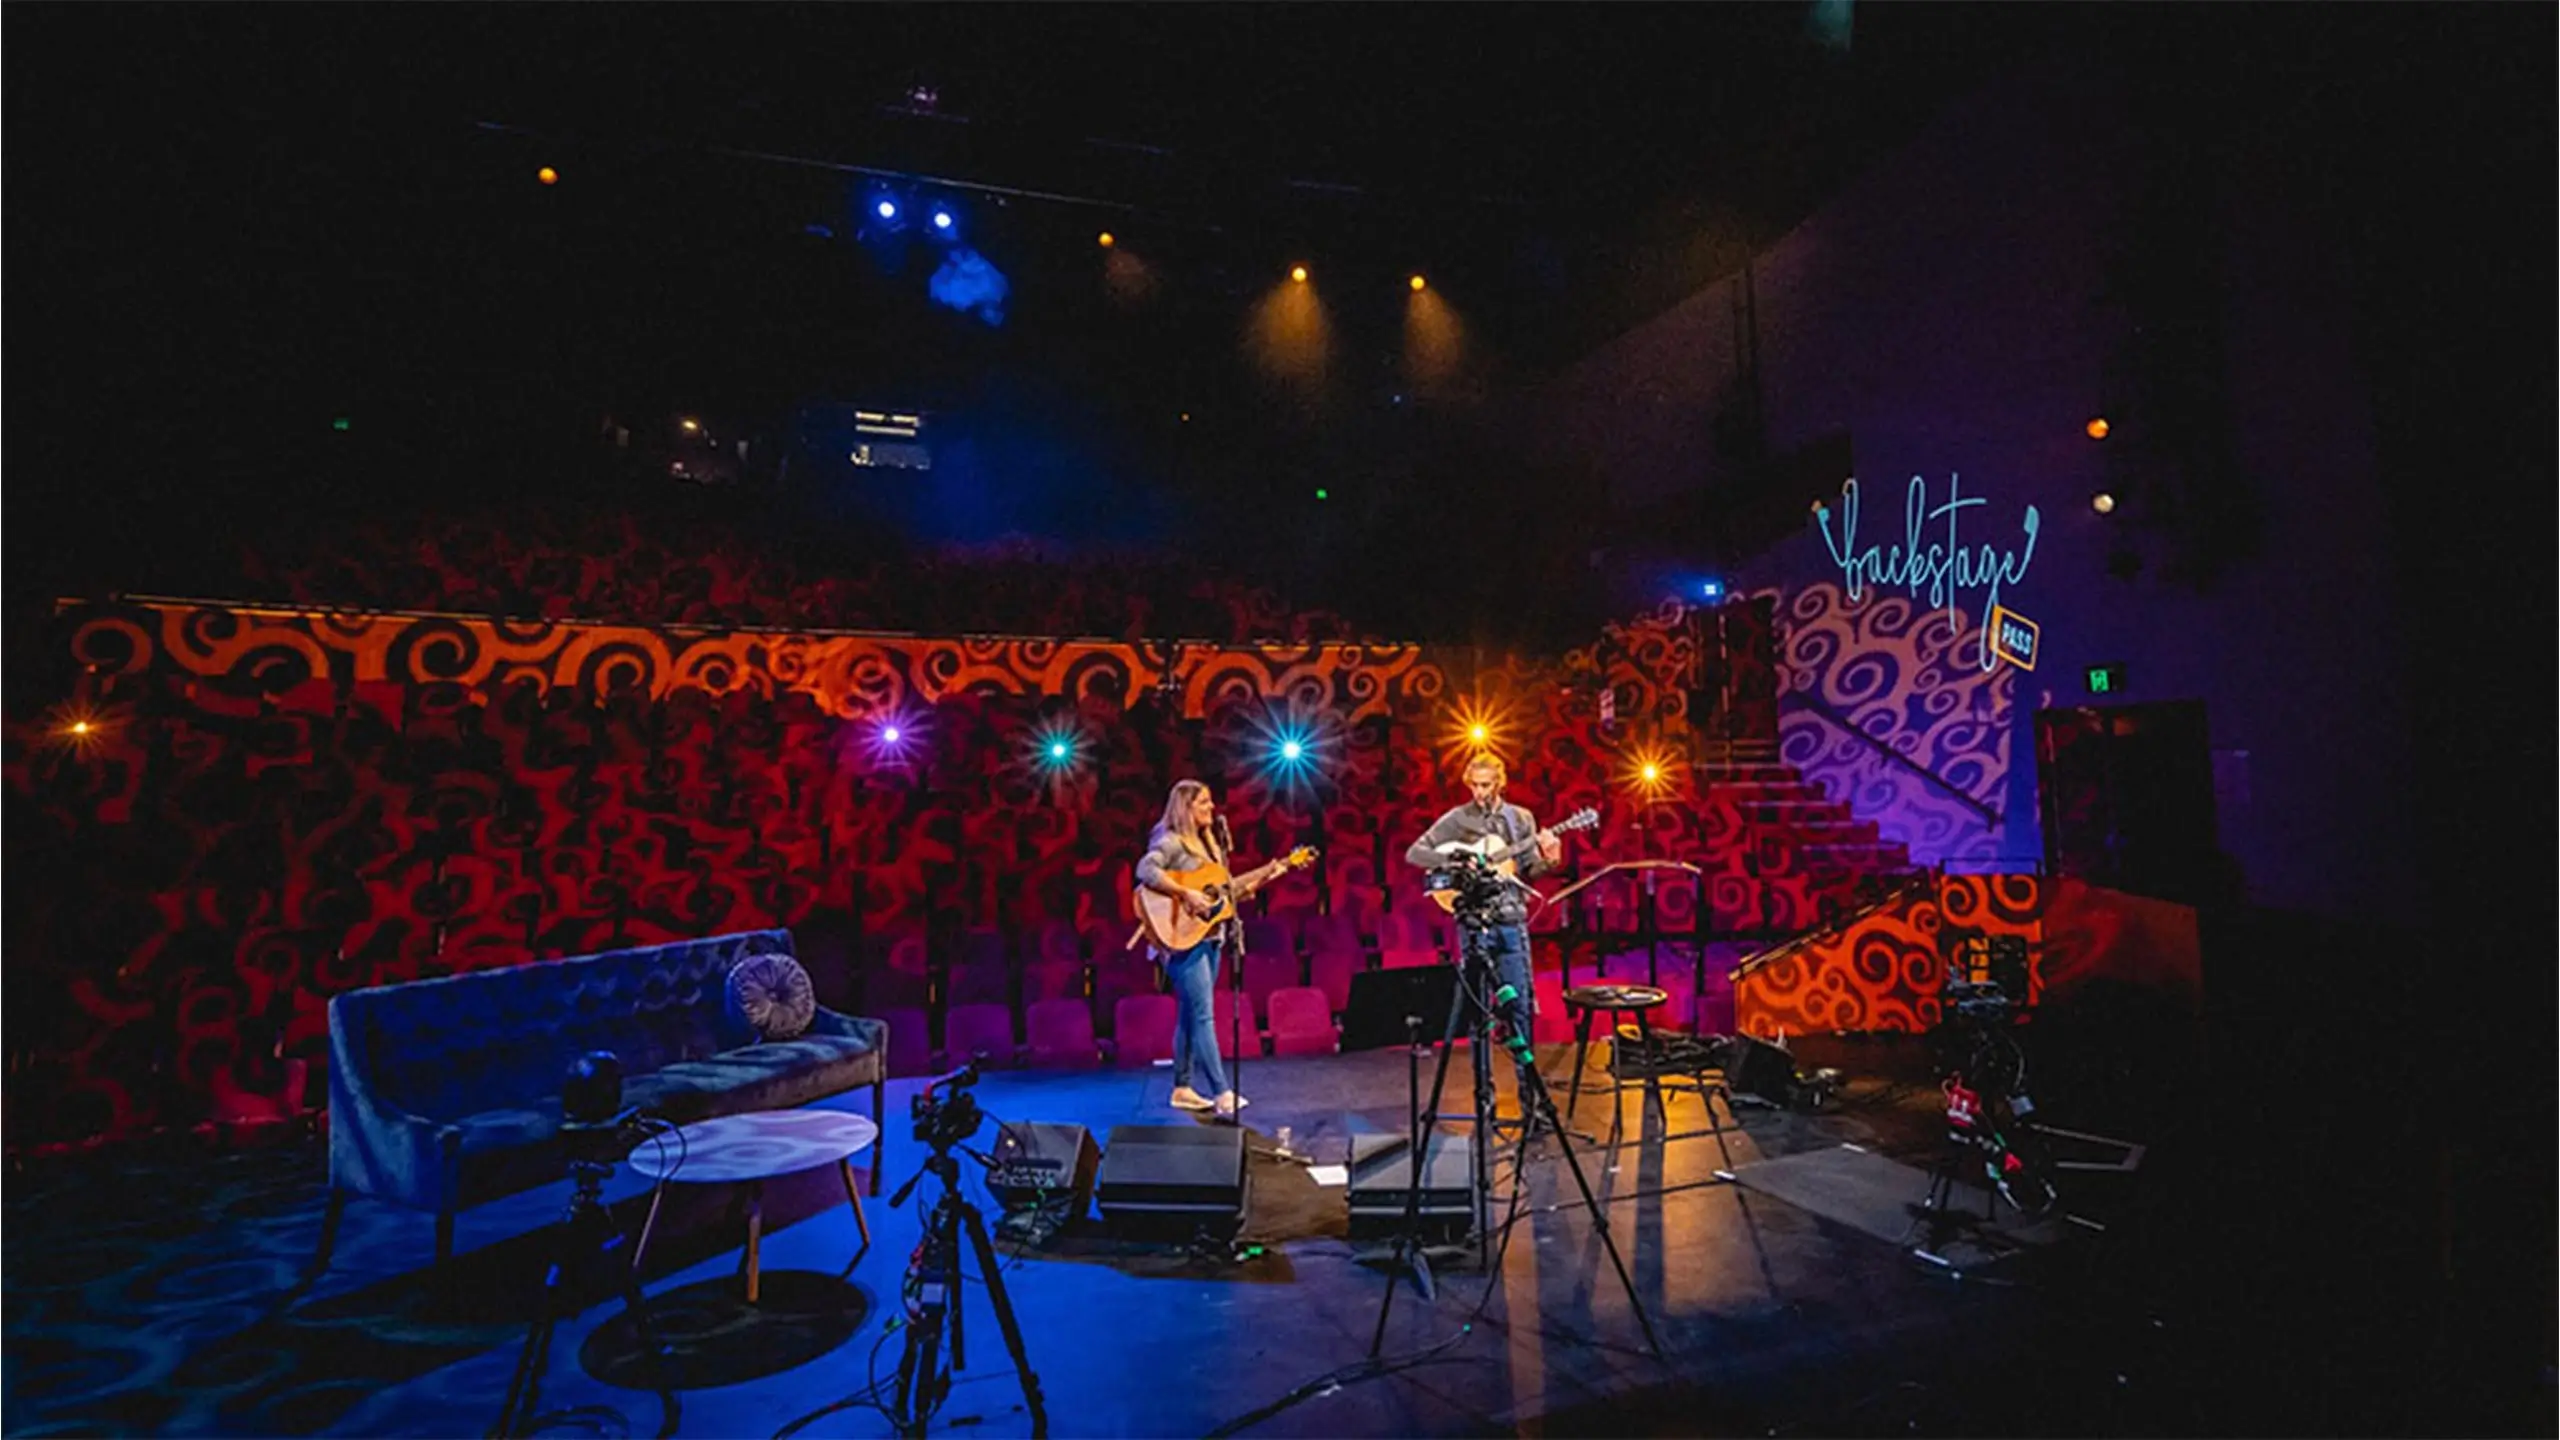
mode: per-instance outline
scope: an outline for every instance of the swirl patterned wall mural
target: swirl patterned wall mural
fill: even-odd
[[[2007,665],[1983,674],[1944,609],[1919,606],[1902,597],[1873,596],[1852,605],[1839,583],[1802,586],[1779,603],[1779,658],[1786,674],[1777,723],[1782,759],[1875,822],[1882,837],[1904,844],[1916,862],[1935,865],[1989,860],[1997,854],[1997,830],[1974,805],[1997,814],[2009,783],[2015,671]],[[1895,764],[1805,700],[1815,701],[1910,764]],[[1912,766],[1939,776],[1943,786],[1926,781]]]
[[[1997,936],[2025,941],[2029,958],[2027,1002],[2039,999],[2046,887],[2037,875],[1941,875],[1897,902],[1829,933],[1786,948],[1744,978],[1734,993],[1737,1029],[1767,1039],[1810,1033],[1876,1031],[1924,1032],[1939,1021],[1938,991],[1950,960],[1981,948]]]
[[[1557,661],[1345,643],[1237,646],[722,631],[164,603],[116,603],[66,609],[54,711],[13,714],[6,730],[9,1143],[39,1144],[295,1110],[319,1095],[328,997],[350,988],[751,928],[793,926],[824,998],[843,1006],[939,1005],[944,962],[968,952],[1093,959],[1095,981],[1122,934],[1130,866],[1172,775],[1211,778],[1248,853],[1318,843],[1323,863],[1272,888],[1273,911],[1348,913],[1373,943],[1387,914],[1422,902],[1403,845],[1460,792],[1454,719],[1472,706],[1496,717],[1516,796],[1550,817],[1589,803],[1605,820],[1572,840],[1572,873],[1639,856],[1689,859],[1703,874],[1664,885],[1652,903],[1663,929],[1774,934],[1805,928],[1846,903],[1880,865],[1872,835],[1781,766],[1698,773],[1667,743],[1687,716],[1697,635],[1711,633],[1731,674],[1773,676],[1765,604],[1729,606],[1708,632],[1671,610],[1632,621],[1589,651]],[[1637,889],[1614,879],[1589,888],[1539,927],[1567,944],[1600,947],[1636,928]],[[1317,764],[1295,776],[1266,763],[1278,725],[1302,732]],[[1626,783],[1635,755],[1664,759],[1664,783],[1646,797]],[[1722,715],[1759,715],[1738,681],[1716,702]],[[1072,759],[1050,764],[1033,735],[1067,738]],[[1609,682],[1621,703],[1604,719],[1594,681]]]
[[[1418,647],[1325,643],[1215,648],[1029,638],[930,638],[620,626],[438,615],[354,614],[238,606],[142,603],[79,607],[69,646],[81,667],[108,678],[154,670],[245,680],[272,694],[318,678],[357,684],[455,684],[486,693],[520,682],[570,689],[591,700],[628,690],[655,700],[687,686],[719,695],[750,688],[768,697],[803,691],[827,714],[854,720],[973,691],[1102,698],[1118,704],[1171,679],[1192,719],[1221,699],[1272,698],[1358,720],[1433,699],[1446,687],[1443,672]]]

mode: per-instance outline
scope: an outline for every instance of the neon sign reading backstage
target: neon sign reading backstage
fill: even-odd
[[[1981,497],[1961,497],[1959,478],[1951,474],[1948,498],[1934,509],[1928,505],[1926,479],[1915,474],[1907,488],[1903,545],[1856,547],[1860,495],[1855,479],[1844,481],[1841,493],[1839,536],[1832,535],[1832,511],[1817,505],[1814,516],[1834,561],[1841,569],[1848,600],[1859,602],[1868,586],[1905,586],[1916,599],[1925,588],[1930,606],[1946,608],[1951,626],[1961,633],[1962,619],[1957,602],[1961,590],[1982,591],[1981,613],[1987,616],[2000,602],[2002,587],[2023,580],[2031,561],[2041,521],[2035,505],[2027,505],[2021,524],[2026,543],[2021,551],[2004,551],[1986,543],[1969,551],[1957,537],[1960,512],[1989,502]],[[1987,672],[1997,667],[1998,657],[1989,644],[1980,644],[1980,667]],[[1943,517],[1945,540],[1923,542],[1926,531]]]

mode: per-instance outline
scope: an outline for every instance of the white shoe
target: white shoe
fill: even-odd
[[[1237,1111],[1249,1105],[1249,1101],[1232,1090],[1221,1094],[1215,1102],[1215,1109],[1218,1116],[1222,1118],[1233,1119]]]

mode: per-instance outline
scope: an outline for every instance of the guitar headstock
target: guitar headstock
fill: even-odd
[[[1283,857],[1281,862],[1284,868],[1292,870],[1304,868],[1312,864],[1318,856],[1318,848],[1311,846],[1298,846]]]
[[[1596,808],[1586,806],[1549,828],[1552,833],[1560,834],[1571,831],[1595,827],[1599,822],[1599,813]]]

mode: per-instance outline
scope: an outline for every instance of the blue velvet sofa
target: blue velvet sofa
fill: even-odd
[[[325,1266],[343,1206],[358,1194],[435,1214],[437,1263],[450,1258],[456,1212],[567,1176],[567,1156],[560,1140],[562,1078],[572,1059],[591,1050],[611,1050],[624,1066],[624,1104],[681,1124],[727,1114],[796,1107],[868,1083],[874,1119],[882,1120],[887,1034],[885,1022],[817,1009],[808,1030],[789,1040],[763,1041],[728,1005],[728,972],[749,956],[792,953],[790,933],[771,929],[345,992],[330,1001],[330,1204],[313,1273]],[[874,1152],[871,1185],[876,1195],[883,1158]]]

